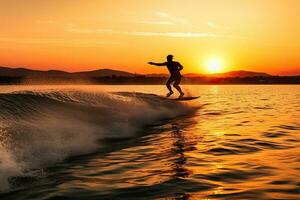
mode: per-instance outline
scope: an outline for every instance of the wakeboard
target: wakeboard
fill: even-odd
[[[190,96],[192,97],[187,97],[173,98],[169,98],[169,100],[180,101],[189,101],[194,100],[199,98],[201,96],[194,96],[196,97]]]

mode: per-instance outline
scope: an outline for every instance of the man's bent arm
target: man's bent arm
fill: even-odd
[[[178,67],[180,71],[184,68],[183,67],[178,61]]]

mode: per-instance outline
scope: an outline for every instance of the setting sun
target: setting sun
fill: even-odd
[[[212,74],[213,73],[219,73],[223,71],[223,64],[224,66],[222,59],[221,59],[218,57],[212,57],[208,58],[205,62],[205,67],[207,72]]]

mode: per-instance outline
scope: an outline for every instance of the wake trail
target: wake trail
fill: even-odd
[[[0,190],[5,190],[11,187],[11,181],[12,177],[29,176],[31,170],[47,167],[55,163],[60,162],[69,157],[96,151],[101,145],[101,140],[109,138],[119,138],[132,137],[146,126],[164,119],[170,119],[193,112],[193,108],[179,102],[170,101],[156,95],[139,93],[124,92],[120,93],[92,92],[72,90],[56,91],[46,91],[5,93],[0,95]]]

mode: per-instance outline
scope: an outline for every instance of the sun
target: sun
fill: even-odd
[[[212,74],[217,73],[219,73],[223,71],[224,63],[223,65],[223,60],[221,58],[217,57],[211,57],[207,59],[206,58],[204,65],[205,63],[205,67],[208,73]]]

